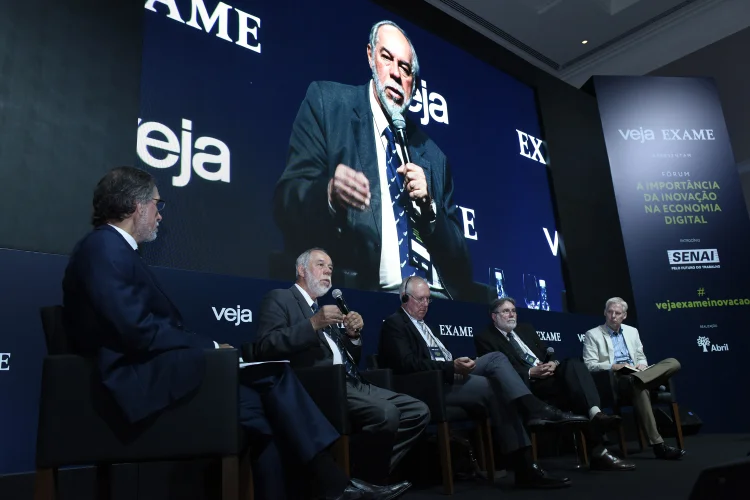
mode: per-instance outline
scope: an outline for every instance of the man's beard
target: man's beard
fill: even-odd
[[[509,319],[504,322],[505,329],[509,332],[513,330],[517,324],[517,320],[513,319]]]
[[[389,120],[396,113],[404,115],[403,114],[408,107],[411,100],[411,96],[406,96],[403,87],[399,84],[391,80],[388,82],[390,86],[396,88],[403,96],[403,102],[400,106],[386,96],[385,85],[381,83],[375,70],[374,66],[372,66],[373,79],[377,95],[382,106],[387,110]]]
[[[322,297],[330,290],[332,286],[332,282],[327,286],[321,283],[322,280],[318,280],[311,275],[312,274],[310,271],[310,275],[305,277],[305,281],[308,289],[314,297]]]
[[[140,214],[137,220],[136,237],[136,241],[140,243],[146,243],[154,241],[157,237],[158,229],[158,220],[153,230],[149,231],[148,212],[143,212],[145,213]]]

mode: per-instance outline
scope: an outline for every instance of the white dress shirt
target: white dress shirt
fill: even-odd
[[[118,233],[122,235],[125,240],[129,243],[133,250],[137,250],[138,245],[135,239],[128,232],[124,230],[119,227],[112,224],[107,224],[114,228]],[[221,348],[219,345],[215,340],[214,342],[215,349]],[[240,357],[240,363],[242,360]]]
[[[532,350],[525,344],[517,334],[513,331],[512,333],[514,338],[521,348],[525,354],[527,354],[534,358],[534,362],[533,366],[536,366],[542,363],[536,356]],[[508,333],[501,330],[495,326],[496,329],[509,341],[511,340],[508,337]],[[530,373],[531,368],[529,371],[529,378],[531,378]]]
[[[406,310],[402,308],[420,333],[428,347],[438,347],[442,352],[447,362],[448,361],[452,361],[453,358],[451,353],[431,331],[424,321],[418,320],[411,316]]]
[[[333,365],[343,364],[342,356],[338,346],[330,336],[327,332],[323,331],[325,338],[328,343],[333,355]],[[314,302],[315,302],[304,289],[295,283],[295,285],[307,302],[308,306],[311,307]],[[351,342],[355,345],[360,345],[361,341],[361,338],[357,339],[352,339]]]
[[[393,201],[390,194],[386,160],[386,153],[388,142],[384,132],[389,126],[389,122],[373,93],[374,83],[371,79],[368,95],[373,117],[374,135],[377,157],[381,196],[381,218],[382,238],[381,255],[379,272],[380,284],[383,289],[390,290],[397,290],[402,282],[399,247],[399,238],[392,208]],[[432,289],[442,289],[436,268],[432,266],[432,276],[427,278]],[[397,152],[403,164],[404,156],[401,145],[397,143]],[[411,234],[405,237],[410,238]]]

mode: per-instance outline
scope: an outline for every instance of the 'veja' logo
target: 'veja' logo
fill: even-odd
[[[586,336],[585,332],[584,334],[577,334],[577,335],[579,342],[583,343],[585,340]]]
[[[217,321],[219,321],[223,319],[237,326],[241,323],[248,323],[252,322],[252,312],[248,309],[242,309],[238,304],[235,309],[229,308],[222,308],[218,311],[214,306],[212,309]]]
[[[546,165],[547,163],[543,154],[542,151],[543,140],[534,137],[517,129],[516,130],[519,140],[520,152],[519,154],[525,157]],[[529,145],[533,148],[533,152],[529,149]]]
[[[714,129],[660,129],[661,136],[664,141],[684,141],[715,140]],[[643,143],[647,141],[652,141],[656,139],[656,133],[651,129],[646,129],[640,127],[636,129],[618,129],[619,133],[624,140],[628,141],[630,140]]]
[[[711,343],[708,337],[700,336],[697,340],[697,345],[703,348],[703,352],[709,352],[708,346],[710,345],[710,351],[715,352],[729,351],[728,344],[720,345],[716,345]]]
[[[224,3],[219,2],[210,16],[202,0],[191,0],[191,16],[189,21],[185,23],[176,5],[176,0],[146,0],[145,9],[158,13],[155,4],[162,4],[168,8],[168,18],[207,33],[211,32],[214,26],[218,25],[216,36],[229,42],[234,42],[229,35],[229,11],[234,10],[237,15],[237,38],[236,45],[258,53],[261,53],[261,45],[258,41],[258,31],[261,25],[261,19]],[[248,37],[251,37],[250,41],[253,45],[249,43]]]
[[[192,171],[205,180],[214,181],[230,182],[230,151],[226,144],[218,139],[210,137],[198,137],[193,143],[192,122],[186,119],[182,119],[181,139],[166,125],[156,122],[144,122],[139,118],[138,122],[137,145],[137,153],[140,159],[148,166],[161,169],[172,167],[181,159],[181,166],[179,175],[172,178],[172,184],[177,187],[184,187],[190,180]],[[206,168],[207,164],[219,165],[210,169]],[[153,154],[154,150],[161,151],[158,157]],[[193,153],[194,149],[202,152]]]
[[[418,88],[408,109],[413,112],[418,112],[423,111],[423,115],[420,120],[421,125],[427,125],[431,118],[436,121],[447,125],[449,122],[447,104],[444,97],[437,93],[433,92],[428,93],[426,88],[427,84],[425,80],[421,80],[421,89]]]
[[[440,324],[440,334],[450,336],[469,337],[473,337],[473,327],[468,326],[464,326],[444,325]]]

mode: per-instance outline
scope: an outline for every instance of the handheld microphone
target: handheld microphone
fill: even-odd
[[[405,120],[402,114],[398,112],[396,112],[391,115],[391,120],[395,129],[397,139],[402,147],[405,163],[411,163],[410,155],[405,132],[406,124]],[[435,215],[432,209],[429,197],[414,201],[415,204],[419,205],[421,210],[426,210],[422,213],[429,213],[430,219],[434,221]]]
[[[550,347],[548,347],[546,351],[546,354],[544,359],[544,363],[545,363],[549,362],[551,358],[554,354],[554,348]]]
[[[395,129],[396,136],[399,142],[402,147],[405,163],[411,163],[405,132],[406,124],[405,120],[402,114],[398,112],[396,112],[392,115],[391,119]]]
[[[343,297],[341,290],[335,288],[332,292],[332,296],[336,301],[338,307],[341,312],[345,315],[349,313],[350,311]]]

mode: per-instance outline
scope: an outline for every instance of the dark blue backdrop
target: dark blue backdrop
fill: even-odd
[[[321,79],[356,85],[366,84],[371,75],[365,52],[370,28],[378,20],[391,19],[408,32],[419,56],[422,77],[428,92],[440,94],[447,105],[448,124],[431,119],[424,129],[450,159],[455,181],[455,204],[474,210],[477,240],[467,239],[474,266],[475,281],[488,284],[490,267],[504,269],[508,293],[519,298],[523,295],[522,275],[529,272],[546,281],[551,310],[561,310],[560,291],[564,289],[559,254],[554,256],[543,229],[547,228],[553,244],[556,236],[546,165],[522,155],[517,129],[539,139],[541,135],[533,89],[502,73],[460,49],[367,1],[287,2],[234,0],[226,13],[228,38],[239,40],[237,8],[262,20],[257,31],[260,54],[219,37],[221,25],[217,22],[210,33],[187,25],[191,17],[191,0],[178,0],[175,4],[184,23],[176,21],[167,3],[154,3],[156,11],[146,10],[142,76],[142,124],[155,121],[170,128],[183,145],[205,136],[222,141],[230,153],[230,182],[209,181],[193,173],[186,186],[173,186],[173,178],[180,174],[182,157],[173,167],[160,169],[141,163],[160,180],[160,194],[169,202],[160,234],[161,244],[147,252],[153,262],[165,266],[263,278],[268,278],[268,254],[282,249],[281,235],[272,219],[270,207],[274,185],[284,168],[292,124],[309,83]],[[182,119],[191,120],[192,140],[182,141]],[[149,153],[162,160],[169,153],[151,146]],[[211,15],[219,1],[205,0],[207,12]],[[164,135],[153,131],[148,137],[164,140]],[[410,113],[412,119],[418,122],[424,113]],[[146,134],[142,134],[140,148],[143,157]],[[527,155],[535,151],[529,139]],[[219,153],[214,147],[205,152]]]

